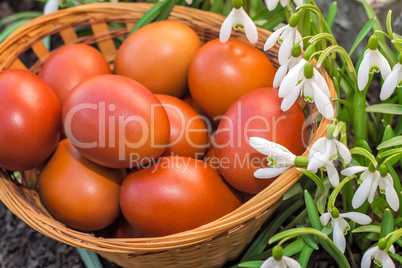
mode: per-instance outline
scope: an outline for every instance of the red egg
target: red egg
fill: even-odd
[[[249,137],[261,137],[281,145],[287,148],[293,153],[298,155],[304,153],[307,137],[307,129],[305,125],[305,118],[302,110],[296,102],[288,111],[284,112],[280,109],[282,99],[278,98],[278,90],[273,88],[258,88],[246,94],[235,102],[227,111],[222,119],[216,132],[215,143],[215,153],[219,161],[219,171],[229,184],[235,188],[243,192],[255,194],[257,193],[272,183],[273,179],[263,179],[255,178],[253,174],[257,169],[267,167],[267,156],[258,152],[249,145]]]
[[[239,194],[226,184],[217,171],[204,162],[193,158],[176,156],[160,157],[154,165],[132,173],[127,176],[122,185],[120,193],[120,201],[122,213],[129,223],[143,235],[153,237],[167,235],[190,230],[213,221],[231,212],[242,204]]]

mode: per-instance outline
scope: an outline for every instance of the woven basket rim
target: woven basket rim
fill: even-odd
[[[236,228],[240,228],[243,224],[256,218],[278,203],[285,192],[302,176],[294,167],[289,169],[270,185],[234,211],[217,220],[189,231],[162,237],[140,238],[129,238],[123,239],[94,237],[89,234],[70,229],[53,219],[30,210],[26,204],[18,203],[12,193],[7,193],[4,189],[11,189],[13,183],[0,175],[0,198],[10,210],[32,227],[48,236],[74,246],[97,251],[123,253],[159,251],[173,249],[196,244],[210,240],[220,234],[227,233]],[[9,68],[10,64],[16,57],[11,52],[16,43],[26,42],[27,47],[39,41],[50,32],[44,32],[34,35],[32,30],[40,25],[53,24],[55,32],[66,27],[70,27],[84,17],[90,21],[97,21],[99,14],[112,14],[132,11],[144,13],[154,4],[142,3],[95,3],[75,7],[58,11],[35,19],[19,28],[0,44],[0,69]],[[225,17],[214,13],[183,6],[175,6],[169,18],[200,20],[207,22],[214,21],[222,23]],[[315,137],[310,144],[325,135],[326,128],[332,122],[324,118],[316,130]],[[331,79],[324,70],[320,69],[329,86],[332,98],[337,96]],[[259,42],[265,42],[265,38],[272,33],[259,27]],[[309,148],[307,148],[303,155],[308,155]],[[274,52],[267,52],[271,57]],[[106,21],[103,17],[100,21]],[[25,36],[31,36],[27,40]],[[232,36],[238,34],[233,32]],[[22,35],[25,39],[21,40]],[[65,23],[60,25],[56,23]]]

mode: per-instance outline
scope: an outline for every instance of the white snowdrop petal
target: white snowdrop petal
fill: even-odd
[[[312,83],[314,91],[314,101],[318,111],[326,118],[331,121],[334,117],[334,110],[329,98],[326,96],[316,84],[317,83]]]
[[[352,207],[356,209],[357,208],[359,208],[367,199],[370,192],[371,186],[372,186],[373,176],[368,176],[359,187],[356,191],[352,199]]]
[[[335,187],[339,185],[339,176],[338,172],[334,166],[329,164],[327,164],[326,167],[329,180],[332,186]]]
[[[298,6],[302,5],[303,4],[303,0],[294,0],[295,4]]]
[[[388,182],[386,182],[385,191],[385,195],[387,202],[391,208],[392,209],[395,211],[398,211],[399,207],[399,201],[398,196],[394,187]]]
[[[368,167],[360,166],[354,166],[346,168],[341,171],[341,174],[345,176],[351,176],[358,173],[368,170]]]
[[[335,141],[338,151],[339,154],[343,160],[345,164],[349,164],[351,161],[352,157],[350,152],[347,146],[341,142],[337,140],[335,140]]]
[[[387,60],[378,50],[374,50],[373,53],[375,53],[376,59],[377,60],[376,64],[380,70],[381,74],[381,77],[382,75],[383,79],[386,79],[391,72],[391,69],[388,61]]]
[[[265,2],[269,11],[271,11],[275,9],[279,2],[279,0],[265,0]]]
[[[335,219],[334,218],[332,222],[333,224],[333,241],[334,243],[342,253],[344,253],[346,246],[346,242],[343,231],[339,225],[339,222]]]
[[[395,268],[395,264],[391,258],[388,254],[384,254],[384,257],[382,259],[382,267],[387,268]]]
[[[373,255],[379,250],[378,245],[367,250],[363,255],[361,263],[361,268],[370,268],[372,260]]]
[[[280,28],[271,34],[268,38],[264,45],[264,51],[266,51],[273,47],[280,37],[280,36],[282,33],[286,28],[286,27],[290,27],[287,25]]]
[[[59,0],[49,0],[45,3],[44,7],[43,12],[44,15],[49,14],[58,10],[59,6]]]
[[[287,148],[281,145],[274,142],[272,142],[263,138],[257,137],[251,137],[249,140],[250,145],[255,149],[261,153],[266,155],[270,155],[272,152],[276,152],[281,151],[285,153],[292,154]]]
[[[254,44],[257,43],[258,39],[258,33],[257,28],[255,24],[252,20],[244,10],[242,6],[240,9],[240,12],[242,16],[243,23],[246,36],[250,42],[250,43]]]
[[[269,257],[268,259],[264,261],[262,265],[261,264],[260,268],[270,268],[274,259],[273,257]]]
[[[273,83],[273,87],[278,89],[283,79],[286,75],[288,71],[290,63],[291,63],[291,58],[284,63],[284,64],[279,67],[275,75]]]
[[[364,55],[364,57],[359,67],[357,75],[358,81],[358,87],[360,91],[363,91],[367,85],[369,77],[370,64],[369,66],[370,61],[371,51],[373,50],[367,49]]]
[[[389,249],[389,252],[393,253],[394,255],[395,253],[395,248],[392,244]]]
[[[188,5],[191,5],[192,4],[192,0],[185,0]],[[117,1],[119,0],[114,0]]]
[[[282,37],[284,38],[282,43],[279,49],[278,56],[278,60],[279,64],[283,64],[284,62],[290,58],[293,45],[294,45],[294,28],[292,28],[290,27],[289,33],[286,37]]]
[[[278,95],[281,99],[287,95],[295,88],[298,83],[299,79],[299,76],[302,72],[307,61],[303,59],[298,63],[298,64],[291,69],[290,69],[288,73],[284,78],[279,88]]]
[[[254,177],[261,179],[268,179],[277,177],[290,168],[287,166],[288,167],[273,168],[275,167],[269,168],[261,168],[255,171],[254,173]]]
[[[356,212],[347,212],[345,213],[341,213],[340,216],[344,218],[347,218],[357,223],[362,225],[366,225],[372,222],[371,217],[362,213]]]
[[[314,68],[314,79],[318,86],[327,97],[329,98],[331,97],[328,85],[324,78],[320,73],[319,71]]]
[[[219,37],[221,43],[223,43],[227,42],[231,34],[232,28],[232,23],[235,10],[234,7],[222,24]]]
[[[322,226],[326,226],[327,225],[329,221],[332,217],[330,212],[325,212],[327,213],[323,213],[320,217],[320,219]]]
[[[295,260],[289,257],[285,256],[282,257],[286,265],[290,268],[301,268],[301,265]]]
[[[372,203],[374,199],[375,194],[377,190],[378,184],[378,179],[374,178],[371,186],[370,189],[368,197],[368,199],[367,199],[369,203]]]
[[[291,92],[287,95],[286,95],[282,101],[281,106],[281,110],[285,112],[286,111],[295,103],[300,94],[300,91],[303,85],[304,85],[304,81],[303,81],[295,87],[292,92]]]
[[[286,7],[289,3],[290,0],[280,0],[281,5],[282,7]]]
[[[380,99],[383,100],[388,99],[392,94],[396,88],[398,84],[399,80],[398,82],[399,75],[402,71],[402,65],[398,63],[397,63],[390,74],[385,80],[382,86],[380,94]]]

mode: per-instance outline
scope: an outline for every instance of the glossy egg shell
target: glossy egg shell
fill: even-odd
[[[208,131],[206,123],[203,119],[191,106],[180,99],[167,95],[157,94],[155,95],[164,107],[168,115],[170,126],[170,138],[169,145],[163,153],[164,156],[170,155],[174,155],[192,157],[199,159],[203,157],[208,147]]]
[[[256,194],[267,186],[272,183],[273,179],[261,179],[255,178],[253,174],[257,169],[267,167],[267,156],[260,153],[250,146],[248,141],[250,137],[261,137],[286,147],[294,154],[299,155],[303,153],[305,149],[307,138],[307,128],[303,111],[296,102],[288,111],[284,112],[280,109],[282,99],[277,96],[278,90],[273,88],[259,88],[248,93],[238,100],[230,107],[221,121],[216,132],[215,143],[215,153],[219,161],[219,171],[229,184],[242,192]]]
[[[0,105],[1,109],[0,116],[0,168],[16,171],[22,171],[32,169],[45,161],[52,153],[57,146],[61,133],[61,107],[54,92],[45,82],[36,75],[25,70],[10,69],[0,72]]]
[[[129,168],[150,162],[161,155],[169,141],[170,133],[169,120],[165,110],[156,97],[149,90],[139,83],[129,78],[112,74],[92,77],[77,85],[68,95],[63,106],[63,121],[66,134],[76,148],[87,158],[101,165],[114,168]]]
[[[192,158],[176,156],[167,156],[159,158],[155,165],[129,174],[122,184],[120,195],[121,210],[128,222],[143,235],[153,237],[168,235],[192,229],[215,220],[234,210],[242,204],[241,199],[238,193],[229,187],[214,169],[204,162]]]
[[[83,157],[67,139],[63,139],[59,144],[55,152],[40,174],[39,181],[39,190],[40,196],[44,204],[50,213],[57,219],[68,226],[78,230],[89,231],[99,230],[108,226],[114,222],[118,217],[120,213],[119,206],[119,193],[120,185],[126,174],[125,170],[121,169],[113,169],[101,166]]]

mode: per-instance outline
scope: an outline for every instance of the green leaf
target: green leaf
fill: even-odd
[[[130,33],[130,35],[137,30],[142,27],[150,23],[156,19],[163,11],[164,10],[172,4],[170,3],[175,1],[173,0],[166,0],[164,1],[159,1],[157,2],[139,19],[132,29]]]
[[[80,248],[76,248],[81,258],[87,267],[96,268],[101,268],[103,267],[99,259],[98,255],[94,252],[86,250]]]
[[[7,24],[17,21],[22,20],[31,20],[39,16],[43,15],[43,13],[38,11],[29,11],[25,12],[22,12],[16,13],[0,20],[0,27],[2,27]]]
[[[402,104],[383,103],[379,104],[376,104],[368,106],[366,109],[367,113],[368,112],[382,113],[387,114],[402,115]]]
[[[25,19],[14,23],[9,26],[4,30],[0,33],[0,43],[4,41],[9,35],[23,25],[32,20],[28,19]]]
[[[314,181],[318,188],[317,191],[320,193],[324,193],[325,189],[323,181],[314,173],[305,169],[301,168],[297,168],[298,172],[299,171]]]
[[[264,261],[247,261],[249,262],[244,262],[239,264],[238,266],[241,267],[258,268],[262,266],[260,265],[262,265]]]
[[[220,13],[221,10],[223,6],[223,0],[214,0],[211,8],[210,11],[216,13]]]
[[[388,203],[387,202],[384,198],[378,197],[374,197],[374,200],[370,205],[371,208],[374,213],[375,214],[380,217],[382,217],[386,208],[388,207]]]
[[[283,248],[283,254],[286,256],[292,256],[298,253],[303,250],[303,249],[306,245],[306,244],[303,239],[299,238],[297,239]]]
[[[337,11],[337,2],[333,2],[330,7],[327,14],[326,20],[329,28],[332,28],[336,15]]]
[[[308,262],[312,253],[313,253],[314,249],[313,249],[307,245],[306,245],[301,252],[301,253],[298,259],[299,264],[304,268],[307,267]]]
[[[381,227],[378,225],[365,225],[356,228],[352,230],[352,233],[366,233],[364,232],[371,233],[380,233],[381,231]]]
[[[351,103],[345,100],[338,98],[333,98],[333,100],[338,102],[344,105],[345,108],[347,109],[348,113],[351,118],[353,117],[353,108]]]
[[[325,189],[323,193],[318,193],[318,190],[316,193],[315,201],[317,209],[320,214],[323,214],[325,210],[325,207],[328,196],[329,191],[331,187],[331,184],[328,178],[326,177],[323,182],[324,184]]]
[[[385,149],[386,148],[390,148],[396,146],[401,146],[402,144],[402,136],[399,136],[395,137],[383,142],[377,146],[377,150]]]
[[[401,255],[400,255],[396,253],[395,254],[390,252],[388,252],[388,255],[392,258],[397,261],[401,264],[402,264],[402,259]]]
[[[395,39],[394,38],[392,28],[392,23],[391,18],[392,14],[392,10],[389,10],[387,15],[386,22],[386,26],[388,34],[391,40]]]
[[[306,189],[304,193],[306,207],[307,209],[308,216],[311,222],[311,226],[315,229],[317,230],[321,230],[322,228],[322,226],[315,203],[310,194]]]
[[[288,189],[283,196],[283,200],[286,200],[292,197],[303,193],[303,191],[302,187],[300,183],[295,183],[295,184],[291,186],[292,187]]]
[[[394,221],[392,213],[389,209],[385,209],[381,226],[381,230],[380,233],[379,238],[382,238],[386,236],[386,235],[394,230]]]
[[[373,17],[366,23],[357,36],[354,43],[351,48],[348,54],[349,54],[350,58],[352,56],[359,45],[364,39],[367,35],[372,29],[377,19],[374,17]]]
[[[305,243],[307,245],[312,248],[316,250],[320,249],[319,248],[316,242],[311,235],[301,235],[301,237]]]

